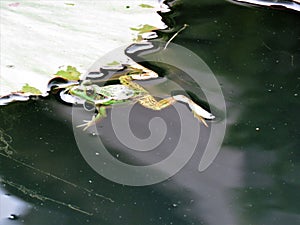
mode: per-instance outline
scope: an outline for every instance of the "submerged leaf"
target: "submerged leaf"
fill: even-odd
[[[31,86],[27,83],[22,87],[21,92],[35,94],[33,95],[38,95],[42,94],[40,90],[36,88]]]
[[[81,74],[76,68],[71,66],[67,66],[67,69],[65,70],[60,70],[55,74],[53,75],[58,76],[59,76],[64,78],[68,80],[79,80],[79,78]]]

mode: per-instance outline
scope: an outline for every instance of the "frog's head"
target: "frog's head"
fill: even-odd
[[[68,92],[72,95],[80,97],[84,96],[86,92],[86,88],[85,87],[80,85],[75,85],[77,86],[73,86],[69,88]]]
[[[94,102],[95,98],[95,92],[94,85],[92,85],[85,83],[83,83],[80,85],[73,86],[69,88],[69,93],[74,96],[76,96],[82,99],[92,102]]]

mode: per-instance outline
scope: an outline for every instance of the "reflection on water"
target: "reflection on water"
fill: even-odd
[[[185,1],[185,9],[177,19],[178,23],[192,23],[190,30],[177,38],[177,43],[191,48],[207,62],[217,76],[222,85],[227,104],[228,120],[229,127],[222,151],[218,158],[224,163],[228,162],[235,168],[233,172],[239,171],[240,185],[221,189],[228,192],[222,196],[227,199],[226,204],[231,212],[232,217],[222,221],[226,224],[283,224],[288,222],[292,224],[299,223],[300,219],[298,186],[299,166],[299,120],[298,116],[300,76],[300,57],[299,50],[300,24],[299,15],[276,11],[260,9],[246,8],[226,4],[216,0],[214,4],[201,5]],[[241,157],[238,161],[225,157],[225,149],[228,149]],[[204,217],[211,217],[218,214],[204,213]],[[207,224],[219,224],[212,221]]]
[[[211,1],[191,1],[183,0],[181,6],[175,6],[177,11],[168,13],[179,28],[185,23],[190,26],[173,40],[177,43],[192,50],[208,64],[221,84],[226,102],[228,115],[228,127],[225,141],[219,154],[211,166],[201,174],[197,170],[207,136],[205,131],[201,133],[202,140],[190,161],[178,174],[164,182],[152,186],[140,187],[123,186],[107,180],[95,173],[82,158],[73,136],[71,108],[56,101],[52,96],[26,102],[14,103],[0,108],[0,129],[14,140],[9,144],[16,150],[11,157],[0,156],[1,179],[21,185],[41,196],[53,199],[58,202],[46,201],[33,197],[11,186],[2,184],[1,203],[1,220],[8,224],[13,221],[7,218],[12,214],[29,224],[140,224],[268,224],[296,224],[300,222],[299,169],[299,115],[300,59],[299,47],[300,27],[299,15],[265,9],[247,8],[219,0]],[[99,126],[106,143],[115,147],[111,153],[125,161],[141,163],[166,157],[169,153],[167,141],[159,151],[148,155],[145,161],[140,160],[143,154],[132,156],[123,151],[109,134],[110,124],[108,118]],[[3,211],[3,198],[5,193],[16,197],[22,202],[18,210]],[[143,117],[152,118],[156,114],[136,108],[133,113],[136,119],[133,127],[145,127]],[[175,131],[170,133],[176,137],[176,116],[170,108],[159,113],[163,116]],[[92,213],[92,216],[74,210],[70,205]],[[145,138],[148,134],[146,128],[138,135]],[[191,92],[202,93],[195,87],[191,87]],[[169,70],[165,68],[164,74],[167,78]],[[177,81],[184,80],[184,74]],[[56,204],[63,201],[66,205]]]
[[[13,225],[22,224],[22,222],[25,222],[19,219],[20,216],[23,217],[29,212],[32,207],[31,205],[24,201],[18,198],[6,193],[6,191],[2,189],[0,189],[0,223],[3,225],[15,224]]]

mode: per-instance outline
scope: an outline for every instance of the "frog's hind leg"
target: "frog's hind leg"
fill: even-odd
[[[106,112],[106,108],[105,106],[96,107],[98,112],[96,116],[95,114],[92,118],[92,120],[84,120],[85,123],[77,126],[78,127],[84,127],[84,131],[90,127],[94,125],[98,122],[102,120],[101,119],[105,118],[107,116]]]
[[[159,101],[157,101],[154,97],[150,95],[146,95],[146,96],[139,100],[138,102],[143,106],[150,109],[155,110],[160,110],[165,108],[173,104],[173,103],[177,101],[172,97],[166,98]]]
[[[180,102],[187,103],[189,107],[193,113],[196,118],[206,126],[208,126],[205,120],[206,119],[214,119],[215,117],[210,113],[205,110],[190,99],[187,97],[183,95],[178,95],[157,101],[153,96],[149,95],[146,96],[139,100],[139,103],[145,107],[148,108],[155,110],[160,110],[167,107],[171,105],[177,101]]]

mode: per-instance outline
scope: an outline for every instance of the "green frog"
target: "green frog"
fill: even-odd
[[[207,127],[208,126],[205,119],[214,119],[215,117],[184,95],[176,95],[157,101],[145,88],[133,81],[138,80],[148,80],[157,78],[158,76],[155,72],[142,67],[136,66],[129,71],[131,71],[119,77],[120,84],[101,86],[94,84],[89,80],[85,80],[80,84],[71,85],[66,90],[69,94],[95,107],[97,112],[90,121],[84,121],[85,123],[76,127],[84,127],[85,130],[92,126],[97,122],[106,117],[106,109],[110,106],[123,103],[138,103],[147,108],[154,110],[161,110],[175,103],[176,101],[186,103],[193,113],[195,117]]]

